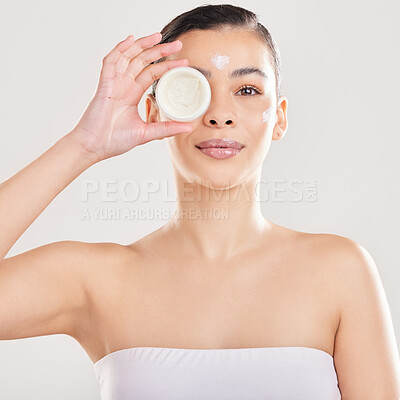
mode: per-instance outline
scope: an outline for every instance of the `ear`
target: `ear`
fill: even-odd
[[[146,97],[145,103],[146,115],[146,122],[149,123],[158,122],[160,121],[159,114],[159,109],[155,98],[153,94],[148,94]]]
[[[272,140],[278,140],[283,138],[288,128],[287,111],[288,104],[288,100],[285,96],[281,96],[278,104],[276,114],[277,118],[274,129],[272,137]]]

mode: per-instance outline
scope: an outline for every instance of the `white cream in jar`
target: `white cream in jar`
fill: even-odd
[[[169,119],[177,121],[190,121],[199,117],[205,113],[209,106],[211,98],[211,89],[207,79],[202,73],[195,69],[190,67],[180,66],[182,67],[176,67],[166,72],[158,81],[156,89],[156,100],[160,109]]]

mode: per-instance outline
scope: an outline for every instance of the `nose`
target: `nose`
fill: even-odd
[[[231,111],[232,107],[227,101],[222,101],[221,97],[218,101],[213,95],[211,101],[209,107],[203,116],[203,120],[205,125],[211,127],[217,128],[234,127],[236,124],[236,119]]]

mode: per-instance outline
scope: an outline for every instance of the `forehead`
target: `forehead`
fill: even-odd
[[[177,39],[181,40],[183,45],[180,51],[169,56],[168,59],[176,59],[185,58],[189,59],[190,64],[212,68],[211,59],[216,53],[229,57],[229,61],[228,68],[223,69],[230,70],[236,67],[242,67],[247,65],[251,65],[259,68],[266,72],[268,76],[273,76],[273,68],[270,62],[269,56],[270,54],[266,44],[252,32],[241,30],[226,30],[222,31],[206,30],[195,30],[182,34]]]

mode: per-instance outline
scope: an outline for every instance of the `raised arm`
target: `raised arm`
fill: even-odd
[[[84,293],[82,286],[82,280],[78,278],[83,257],[82,250],[78,243],[64,242],[48,244],[16,256],[3,259],[16,241],[57,195],[71,182],[94,162],[93,157],[77,143],[71,134],[67,134],[42,155],[9,179],[0,185],[0,252],[2,260],[0,264],[0,340],[12,339],[56,333],[72,333],[74,311],[84,308]]]
[[[4,182],[0,184],[0,260],[3,259],[17,240],[58,194],[86,169],[95,162],[95,158],[83,148],[73,137],[74,131],[66,135],[56,142],[52,147],[13,176]]]
[[[118,44],[104,58],[98,86],[95,94],[75,128],[59,140],[43,154],[13,176],[0,185],[0,340],[12,339],[57,333],[74,334],[79,316],[87,310],[89,295],[87,289],[90,285],[90,273],[99,260],[105,261],[108,257],[117,263],[120,245],[108,243],[99,244],[64,241],[44,245],[13,257],[5,258],[14,243],[61,191],[86,169],[95,163],[126,152],[138,145],[191,130],[191,124],[173,121],[146,123],[139,117],[138,104],[145,91],[170,68],[189,64],[187,60],[170,60],[148,65],[153,61],[178,51],[182,45],[176,42],[157,45],[162,36],[158,33],[134,41],[132,35]]]

